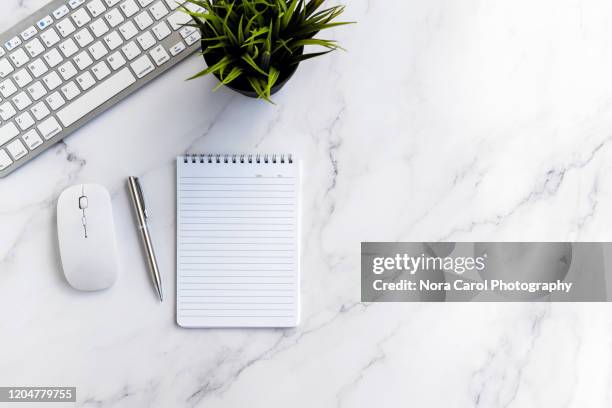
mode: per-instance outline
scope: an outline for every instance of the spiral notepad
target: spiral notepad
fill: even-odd
[[[299,322],[299,285],[300,281],[299,214],[300,173],[299,163],[290,155],[235,155],[204,154],[177,157],[177,323],[183,327],[294,327]]]

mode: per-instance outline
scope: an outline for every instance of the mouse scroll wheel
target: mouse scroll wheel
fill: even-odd
[[[79,207],[80,209],[84,209],[88,208],[88,200],[86,196],[83,196],[79,198]]]

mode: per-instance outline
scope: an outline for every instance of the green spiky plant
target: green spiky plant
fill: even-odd
[[[188,25],[198,28],[202,36],[202,52],[210,66],[189,79],[214,74],[221,81],[215,90],[224,85],[229,85],[237,89],[254,91],[258,97],[269,102],[273,86],[288,78],[295,70],[301,61],[320,56],[340,48],[335,40],[313,39],[320,31],[350,23],[332,21],[344,12],[344,6],[337,6],[321,9],[325,0],[187,0],[187,2],[201,7],[205,12],[196,12],[189,10],[189,5],[185,5],[181,8],[192,17],[194,22]],[[318,46],[327,49],[320,52],[304,53],[304,46]]]

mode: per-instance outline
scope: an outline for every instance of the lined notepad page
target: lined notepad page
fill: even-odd
[[[299,211],[300,171],[298,162],[278,162],[243,163],[233,156],[186,156],[177,159],[177,323],[183,327],[294,327],[299,321]]]

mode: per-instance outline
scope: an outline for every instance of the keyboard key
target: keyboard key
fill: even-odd
[[[18,160],[25,156],[28,152],[26,148],[20,140],[16,140],[7,145],[6,147],[9,152],[13,158],[14,160]]]
[[[125,65],[126,61],[125,59],[120,52],[115,52],[114,54],[110,55],[107,59],[108,62],[113,70],[116,70],[124,65]]]
[[[154,45],[155,45],[156,41],[151,32],[148,31],[143,34],[137,37],[137,40],[144,51],[150,48]]]
[[[106,3],[108,7],[112,7],[119,3],[120,0],[105,0],[105,4]]]
[[[60,38],[56,31],[52,28],[48,29],[48,30],[41,34],[40,38],[41,38],[47,47],[50,47],[54,45],[60,41]]]
[[[82,71],[84,70],[92,64],[93,64],[93,61],[86,51],[83,51],[77,55],[74,59],[74,61],[77,65],[78,68]]]
[[[31,115],[27,112],[26,112],[22,114],[18,116],[17,116],[15,120],[18,125],[22,131],[26,130],[32,126],[33,126],[35,122]]]
[[[42,30],[46,29],[49,25],[53,23],[53,18],[50,16],[48,15],[44,17],[37,22],[37,25],[40,30]]]
[[[122,50],[128,60],[131,61],[141,53],[141,51],[134,41],[129,42],[129,43],[122,47]]]
[[[22,138],[30,150],[33,150],[40,146],[43,142],[42,140],[36,131],[36,130],[33,129],[24,134]]]
[[[62,76],[64,80],[68,80],[77,74],[77,71],[73,64],[69,61],[67,61],[59,67],[59,72],[61,76]]]
[[[84,0],[69,0],[69,4],[72,9],[75,9],[81,5],[86,1]]]
[[[0,149],[0,171],[7,169],[13,162],[5,151],[4,149]]]
[[[45,51],[45,48],[38,38],[36,38],[25,45],[26,50],[27,50],[30,55],[30,57],[35,58],[41,54]]]
[[[87,28],[84,28],[76,34],[75,35],[74,39],[77,41],[78,45],[82,48],[90,44],[94,41],[94,39],[92,35]]]
[[[30,26],[24,30],[21,34],[21,38],[25,41],[27,41],[37,34],[37,30],[36,27],[32,26]]]
[[[170,30],[165,22],[162,22],[154,26],[152,30],[158,40],[160,41],[167,37],[167,36],[171,34],[171,30]]]
[[[109,29],[107,25],[103,19],[98,19],[91,24],[90,27],[95,37],[99,37],[103,35],[109,31]]]
[[[148,56],[144,55],[135,61],[131,64],[132,69],[135,73],[138,78],[142,78],[154,70],[154,66],[151,62]]]
[[[156,65],[160,66],[169,61],[170,57],[162,45],[159,45],[153,49],[150,53],[150,54]]]
[[[64,126],[69,126],[77,121],[136,82],[134,77],[128,68],[124,68],[102,83],[83,95],[78,101],[67,106],[56,114]]]
[[[104,5],[101,0],[94,0],[87,4],[87,7],[92,16],[95,18],[101,15],[106,11],[106,7]]]
[[[108,76],[111,72],[107,64],[103,61],[101,61],[93,67],[92,71],[98,80],[101,80]]]
[[[101,41],[99,41],[90,46],[89,49],[88,49],[90,53],[95,60],[98,60],[104,56],[109,52]]]
[[[134,20],[140,30],[144,30],[145,29],[153,24],[153,21],[149,14],[145,11],[135,17]]]
[[[95,80],[90,72],[86,72],[81,75],[77,77],[77,82],[83,91],[84,91],[90,88],[94,85],[96,81]]]
[[[156,3],[149,9],[155,20],[159,20],[168,14],[168,10],[162,2],[163,1],[159,1]]]
[[[145,7],[151,4],[155,0],[138,0],[138,1],[141,6],[141,7]]]
[[[177,30],[181,28],[185,24],[189,24],[187,23],[191,22],[191,17],[187,14],[181,11],[175,11],[167,20],[169,24],[170,23],[172,30],[176,31]]]
[[[27,87],[27,90],[30,95],[35,101],[40,99],[41,98],[46,95],[47,91],[43,85],[40,81],[38,81],[33,84]]]
[[[48,70],[48,69],[45,63],[40,58],[33,61],[29,64],[28,63],[28,68],[35,78],[39,78],[41,75],[45,74]]]
[[[181,2],[184,7],[190,11],[196,13],[204,13],[205,11],[206,10],[202,7],[198,5],[188,1],[186,2]]]
[[[122,25],[119,29],[123,37],[126,41],[132,38],[136,35],[138,34],[138,30],[132,21],[128,21],[128,22]]]
[[[114,31],[105,37],[104,36],[104,41],[107,46],[111,51],[119,47],[123,42],[122,38],[121,37],[117,31]]]
[[[63,58],[57,49],[52,50],[43,56],[48,65],[52,68],[56,66],[62,62]]]
[[[13,79],[17,85],[18,87],[22,88],[29,84],[33,79],[29,73],[26,69],[22,69],[13,75]]]
[[[9,52],[13,50],[17,47],[22,44],[22,42],[20,38],[16,36],[6,42],[5,43],[4,45],[7,50]]]
[[[54,92],[54,93],[48,96],[45,100],[49,106],[52,110],[57,110],[57,109],[65,104],[65,101],[59,92]]]
[[[58,23],[55,26],[61,35],[62,37],[66,37],[73,33],[76,29],[72,23],[70,19],[66,18]]]
[[[4,104],[0,105],[0,118],[5,121],[11,118],[16,115],[16,111],[10,102],[6,101]],[[0,142],[0,145],[4,143]]]
[[[6,51],[4,50],[5,49],[0,47],[0,57],[4,56],[6,53]]]
[[[197,30],[195,27],[187,26],[183,27],[178,31],[183,38],[184,39],[188,37]]]
[[[73,39],[69,39],[64,42],[60,44],[59,48],[62,52],[66,58],[67,58],[73,55],[78,51],[78,47],[74,41]]]
[[[15,85],[10,78],[4,81],[4,82],[0,83],[0,93],[6,98],[12,95],[16,92],[17,92],[17,89]]]
[[[51,72],[51,73],[43,78],[43,81],[49,90],[51,91],[58,87],[58,86],[62,84],[62,80],[59,76],[57,72]]]
[[[72,81],[61,87],[61,89],[63,94],[67,100],[71,100],[73,99],[81,93],[79,89],[76,84]]]
[[[34,105],[31,110],[35,118],[40,121],[50,114],[50,111],[45,103],[46,102],[41,101]]]
[[[179,2],[176,0],[165,0],[167,5],[170,9],[170,10],[174,10],[179,7]]]
[[[109,12],[105,14],[105,18],[108,23],[111,27],[115,27],[120,24],[124,21],[124,18],[119,10],[120,9],[114,9]]]
[[[0,60],[0,78],[3,78],[10,74],[10,73],[14,71],[12,64],[8,61],[9,60],[5,58]]]
[[[7,124],[0,128],[0,145],[2,145],[6,143],[12,139],[20,133],[15,124],[11,122]]]
[[[83,26],[91,21],[91,18],[85,8],[81,8],[74,13],[71,16],[74,22],[77,26],[78,27],[83,27]]]
[[[18,93],[12,100],[13,103],[17,109],[19,111],[23,110],[32,104],[31,100],[23,90],[22,92]]]
[[[43,137],[46,141],[50,139],[61,131],[62,129],[58,122],[54,117],[51,117],[40,123],[37,128],[39,132]]]
[[[60,7],[53,12],[53,15],[56,20],[61,18],[65,16],[69,13],[69,10],[67,6],[64,5]]]
[[[10,58],[14,65],[18,68],[24,65],[29,61],[29,57],[23,49],[18,49],[18,50],[11,54],[10,53]]]
[[[186,44],[189,46],[193,45],[201,39],[201,35],[199,31],[193,32],[190,36],[185,39]]]
[[[140,10],[138,6],[135,2],[134,0],[128,0],[124,2],[119,6],[127,18],[130,18]]]
[[[170,48],[170,53],[173,55],[171,56],[175,56],[177,55],[186,49],[186,47],[184,43],[183,42],[179,42]]]

